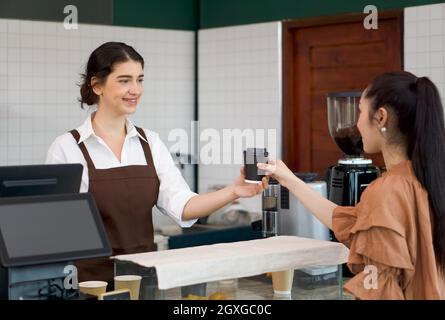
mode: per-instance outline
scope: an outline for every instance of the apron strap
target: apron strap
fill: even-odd
[[[145,141],[143,139],[139,138],[140,141],[143,149],[147,164],[151,163],[155,163],[153,161],[151,150],[149,144]],[[88,167],[89,171],[91,169],[90,168],[95,170],[95,167],[93,162],[86,148],[84,143],[83,142],[79,144],[78,145],[87,163]],[[78,143],[80,139],[80,135],[78,131],[74,129],[70,131],[77,143]],[[139,127],[136,127],[136,129],[141,136],[148,141],[148,140],[145,133],[143,129]]]
[[[79,144],[80,136],[79,132],[78,131],[74,129],[69,132],[71,133],[78,144],[79,148],[80,148],[83,155],[86,161],[88,166],[88,170],[95,170],[95,167],[93,162],[83,142]]]
[[[148,142],[147,142],[148,140],[144,131],[142,128],[138,127],[135,126],[135,127],[138,132],[146,141],[145,141],[139,137],[140,142],[142,146],[145,156],[147,164],[147,165],[150,163],[154,163],[152,156],[151,150]]]

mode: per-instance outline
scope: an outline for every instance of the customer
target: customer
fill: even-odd
[[[408,72],[397,72],[380,75],[365,89],[360,102],[360,115],[357,126],[362,136],[365,152],[372,154],[381,152],[388,171],[368,186],[361,197],[361,201],[354,207],[342,207],[322,197],[300,180],[279,160],[270,164],[258,164],[259,168],[264,169],[286,187],[323,223],[334,231],[336,238],[350,248],[348,266],[355,275],[344,287],[359,299],[445,299],[445,293],[445,135],[443,106],[436,86],[426,77],[419,78]]]

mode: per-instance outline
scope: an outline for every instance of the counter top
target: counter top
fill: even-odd
[[[348,249],[339,243],[291,236],[278,236],[265,239],[216,244],[196,247],[160,251],[118,256],[114,257],[117,262],[125,262],[134,264],[144,268],[155,268],[158,287],[163,290],[172,288],[228,279],[249,277],[270,272],[294,269],[300,269],[318,266],[334,266],[347,262]]]

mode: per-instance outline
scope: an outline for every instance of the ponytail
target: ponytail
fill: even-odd
[[[417,78],[417,94],[416,115],[413,131],[413,138],[409,140],[408,149],[416,176],[420,182],[428,192],[432,223],[433,240],[435,255],[441,271],[445,276],[445,198],[444,194],[445,190],[445,135],[444,114],[439,93],[435,85],[427,77]]]
[[[445,136],[444,112],[439,93],[435,85],[426,77],[418,78],[410,72],[403,72],[386,73],[376,78],[369,86],[365,96],[371,100],[370,119],[378,108],[384,106],[392,110],[397,119],[397,133],[403,137],[407,144],[407,154],[412,163],[415,174],[418,180],[426,190],[428,195],[432,227],[433,243],[436,260],[441,273],[445,276],[445,194]],[[394,139],[400,143],[400,139]]]

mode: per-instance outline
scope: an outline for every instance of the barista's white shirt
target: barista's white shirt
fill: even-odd
[[[158,134],[152,131],[144,129],[151,151],[154,164],[160,183],[158,199],[156,205],[161,212],[169,216],[182,227],[189,227],[194,224],[197,220],[182,221],[182,215],[183,209],[188,201],[197,194],[191,191],[175,164],[168,150],[164,144],[160,139]],[[84,142],[96,169],[104,169],[134,165],[147,165],[146,159],[140,142],[139,137],[146,141],[137,131],[135,127],[128,118],[126,122],[127,135],[123,147],[121,154],[121,160],[120,162],[111,150],[102,139],[94,134],[90,115],[81,126],[77,128],[80,135],[79,143]],[[71,133],[68,132],[58,137],[57,137],[48,150],[46,161],[47,164],[69,163],[81,163],[84,169],[81,183],[80,192],[88,192],[89,182],[88,169],[86,161],[80,149]]]

